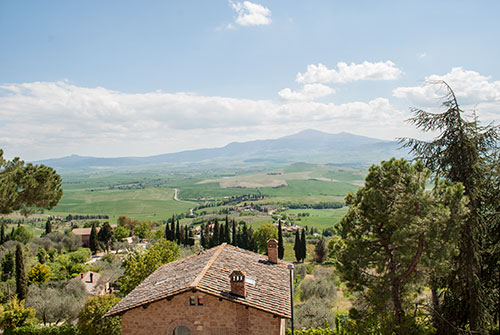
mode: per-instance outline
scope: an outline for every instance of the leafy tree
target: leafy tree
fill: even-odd
[[[121,285],[120,289],[122,294],[126,295],[159,267],[164,264],[172,261],[178,258],[180,253],[179,246],[173,242],[162,239],[146,251],[143,252],[136,249],[128,254],[123,263],[125,270],[124,276],[120,279]]]
[[[41,284],[49,280],[51,275],[49,268],[45,266],[40,263],[37,263],[29,272],[27,278],[28,278],[28,282],[32,284]]]
[[[102,295],[100,296],[92,297],[87,300],[84,307],[80,313],[78,319],[78,327],[81,335],[121,335],[122,331],[121,322],[121,317],[117,316],[103,318],[104,314],[121,300],[119,298],[113,295]]]
[[[300,236],[300,232],[297,228],[295,235],[295,238],[294,249],[296,261],[299,262],[302,260],[302,253],[301,248],[302,246]]]
[[[348,211],[336,228],[343,241],[336,252],[337,267],[342,277],[352,290],[364,292],[368,304],[374,307],[374,311],[382,315],[390,309],[393,316],[393,332],[404,333],[408,331],[408,318],[406,302],[411,301],[407,293],[410,285],[418,285],[421,278],[417,274],[436,261],[442,249],[452,249],[454,223],[465,215],[463,195],[463,187],[459,184],[453,184],[436,181],[436,188],[432,191],[426,191],[426,185],[429,181],[430,173],[420,161],[413,165],[402,159],[393,159],[371,167],[365,181],[365,186],[359,189],[356,194],[349,193],[346,197],[346,204],[350,206]]]
[[[91,250],[94,255],[98,250],[98,244],[97,229],[95,223],[93,223],[91,229],[91,231],[89,239],[89,247]]]
[[[269,224],[264,224],[257,228],[257,230],[253,234],[254,246],[257,252],[267,254],[267,241],[272,238],[277,240],[278,235],[278,231],[276,227],[271,223],[267,223]]]
[[[117,226],[113,231],[115,239],[118,241],[120,241],[124,238],[126,238],[130,236],[130,230],[123,226]]]
[[[114,239],[113,231],[109,223],[105,222],[101,228],[98,234],[98,239],[102,244],[103,242],[106,251],[110,251],[109,250]]]
[[[19,210],[26,214],[30,212],[35,208],[51,209],[58,203],[62,196],[63,192],[61,186],[61,178],[52,168],[42,165],[34,165],[30,163],[26,164],[17,157],[10,161],[4,159],[3,154],[3,150],[0,149],[0,213],[7,214]]]
[[[30,307],[35,309],[37,318],[43,321],[44,324],[51,323],[58,323],[61,321],[67,321],[75,319],[82,308],[88,295],[82,283],[78,280],[73,280],[66,283],[65,281],[60,287],[51,283],[38,286],[34,285],[30,286],[28,297],[26,301],[26,306]]]
[[[141,239],[144,239],[148,237],[151,231],[151,230],[148,224],[144,222],[140,224],[139,224],[134,227],[134,231],[135,235],[136,236]]]
[[[45,233],[46,235],[51,233],[52,231],[52,225],[50,220],[49,218],[46,222],[45,229]]]
[[[27,281],[25,269],[23,251],[22,246],[19,242],[16,246],[16,284],[16,291],[17,295],[20,300],[24,300],[26,298],[27,290]]]
[[[483,278],[489,272],[484,258],[489,259],[487,249],[488,241],[485,234],[489,227],[498,227],[499,216],[494,214],[495,210],[491,191],[498,188],[495,178],[489,179],[490,173],[498,159],[498,142],[500,138],[499,126],[481,126],[475,116],[467,119],[467,115],[460,107],[455,94],[447,83],[439,82],[447,93],[442,104],[445,110],[441,113],[433,114],[417,108],[413,108],[414,117],[408,121],[425,132],[438,132],[437,138],[429,142],[408,138],[401,140],[418,159],[422,160],[429,169],[438,176],[454,182],[461,182],[469,199],[469,215],[460,224],[459,254],[451,265],[447,277],[440,281],[438,277],[434,282],[433,292],[434,309],[442,314],[440,318],[448,321],[438,324],[440,333],[455,333],[457,328],[484,331],[488,318],[487,313],[490,302],[484,284],[498,279],[500,273],[491,278]],[[444,296],[438,296],[438,289],[442,290]]]
[[[278,257],[279,259],[283,259],[284,253],[284,248],[282,231],[281,220],[278,220]]]
[[[320,237],[317,241],[316,243],[314,253],[315,251],[315,261],[319,263],[323,263],[327,255],[328,250],[327,248],[327,244],[324,238],[322,237]]]
[[[35,315],[35,311],[31,308],[24,308],[24,300],[19,300],[15,295],[7,304],[0,321],[0,326],[4,331],[5,334],[10,334],[13,329],[27,325],[35,324],[36,320]]]
[[[10,251],[5,254],[5,255],[2,260],[1,265],[2,272],[1,281],[6,281],[13,276],[14,272],[14,254]]]
[[[37,257],[40,264],[45,264],[47,260],[48,255],[44,247],[39,248],[39,249],[37,253]]]
[[[23,226],[18,226],[15,230],[12,239],[21,243],[26,244],[33,238],[33,235]]]

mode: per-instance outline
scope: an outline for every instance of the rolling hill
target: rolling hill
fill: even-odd
[[[60,158],[37,161],[36,164],[44,164],[65,171],[69,170],[110,169],[121,168],[146,167],[152,168],[157,167],[188,165],[215,165],[219,164],[230,165],[258,165],[281,166],[296,162],[356,165],[369,165],[394,156],[398,157],[407,156],[407,152],[398,149],[400,145],[395,141],[388,141],[346,133],[331,134],[315,130],[305,130],[296,134],[275,139],[251,141],[247,142],[234,142],[219,148],[200,149],[145,157],[130,157],[108,158],[89,157],[74,155]]]

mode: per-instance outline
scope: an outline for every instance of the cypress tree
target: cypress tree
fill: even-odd
[[[98,248],[98,240],[96,226],[94,222],[92,225],[89,241],[89,247],[91,250],[94,255],[97,252]]]
[[[47,235],[51,233],[52,231],[52,225],[50,219],[48,219],[45,226],[45,235]]]
[[[244,224],[241,232],[240,245],[239,247],[243,248],[248,250],[249,247],[248,242],[248,230],[246,222]]]
[[[2,244],[6,241],[5,230],[5,224],[6,223],[2,222],[0,230],[0,244]]]
[[[232,220],[232,239],[231,243],[233,246],[237,246],[238,244],[237,235],[237,231],[236,222],[234,218]]]
[[[19,300],[24,300],[27,295],[27,280],[25,270],[23,253],[22,246],[19,242],[16,246],[16,292]]]
[[[220,236],[219,229],[219,224],[217,218],[215,218],[214,227],[213,229],[212,242],[213,240],[212,245],[215,246],[220,244],[220,239],[219,241]]]
[[[229,243],[230,243],[230,235],[229,220],[227,216],[226,215],[226,219],[224,235],[224,242]]]
[[[300,233],[298,229],[296,231],[295,238],[294,249],[296,261],[298,262],[302,259],[301,244]]]
[[[205,231],[205,228],[203,224],[200,227],[200,245],[202,248],[206,248],[207,247],[206,243],[206,239],[204,231]]]
[[[166,240],[171,240],[170,237],[170,231],[168,222],[167,222],[165,227],[164,236]]]
[[[283,259],[284,255],[284,248],[282,232],[281,220],[278,220],[278,257],[279,259]]]
[[[15,229],[13,226],[10,233],[10,240],[13,240],[14,238]]]
[[[175,237],[176,235],[176,240],[178,244],[180,244],[182,239],[182,232],[180,230],[180,223],[178,217],[177,219],[176,233]]]
[[[302,229],[301,242],[301,249],[300,247],[301,253],[301,258],[303,262],[305,261],[306,257],[307,249],[306,242],[306,238],[305,229]]]
[[[175,241],[176,234],[175,225],[175,219],[173,216],[171,223],[170,233],[171,239],[169,240],[174,241]]]

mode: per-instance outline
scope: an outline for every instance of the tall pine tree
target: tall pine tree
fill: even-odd
[[[278,257],[279,259],[283,259],[284,255],[284,248],[282,231],[281,220],[278,220]]]
[[[97,234],[96,225],[97,224],[93,223],[91,229],[89,240],[89,247],[94,255],[97,251],[99,247],[98,246],[98,238]]]
[[[45,225],[45,235],[47,235],[51,233],[52,231],[52,225],[50,219],[48,219]]]
[[[301,258],[304,263],[305,260],[307,255],[307,251],[306,238],[305,229],[302,229],[301,240],[301,249],[300,247],[301,253]]]
[[[0,232],[0,245],[4,243],[6,241],[5,228],[5,223],[3,222],[1,223]]]
[[[16,264],[15,262],[16,268],[16,292],[19,300],[23,300],[26,299],[27,293],[27,279],[25,269],[23,251],[22,246],[19,242],[16,246]]]
[[[459,254],[454,260],[454,266],[446,278],[435,280],[434,295],[434,307],[446,321],[437,323],[438,333],[449,334],[456,332],[456,328],[464,329],[468,328],[472,331],[481,332],[486,330],[488,305],[488,294],[485,288],[485,266],[484,255],[486,223],[485,213],[489,211],[483,206],[489,202],[488,191],[491,187],[484,177],[490,169],[487,159],[498,152],[499,128],[490,125],[486,127],[481,127],[473,114],[471,122],[463,118],[464,113],[459,106],[455,93],[447,83],[440,82],[447,94],[443,102],[444,112],[438,114],[430,113],[420,109],[412,109],[415,116],[408,121],[424,131],[435,131],[439,135],[432,141],[428,142],[415,139],[402,139],[406,147],[411,148],[411,152],[439,177],[455,182],[461,182],[469,199],[470,216],[460,224],[460,235],[457,247]],[[442,297],[438,295],[437,291],[444,292]]]
[[[294,247],[295,257],[297,262],[300,262],[302,258],[301,246],[302,246],[300,237],[300,233],[299,229],[297,229],[295,235],[295,240]]]
[[[231,244],[235,246],[239,245],[238,244],[237,235],[237,228],[235,219],[233,217],[232,222],[232,239]]]

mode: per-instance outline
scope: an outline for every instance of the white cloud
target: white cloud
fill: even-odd
[[[276,137],[309,127],[331,132],[348,131],[383,138],[394,138],[405,133],[388,135],[386,128],[401,132],[401,123],[406,117],[386,99],[379,98],[366,102],[352,102],[341,104],[323,103],[299,99],[294,99],[280,103],[267,100],[238,99],[214,96],[201,96],[190,93],[170,93],[158,92],[130,94],[109,90],[101,87],[93,88],[80,87],[66,82],[35,82],[31,83],[0,85],[0,147],[5,149],[6,155],[18,155],[27,160],[64,156],[73,153],[98,156],[142,156],[205,147],[221,146],[233,141]],[[301,94],[318,96],[320,89],[316,88],[309,91],[305,89]],[[325,92],[332,89],[324,86]],[[299,93],[290,91],[291,96]]]
[[[366,61],[360,64],[351,63],[350,65],[344,62],[337,63],[337,69],[329,69],[321,63],[317,65],[312,64],[308,65],[305,74],[298,73],[296,77],[297,82],[306,84],[309,83],[344,83],[362,80],[393,80],[399,78],[403,72],[391,61],[371,63],[371,62]]]
[[[495,81],[490,77],[481,75],[477,72],[469,70],[465,70],[461,67],[455,67],[448,73],[444,75],[432,75],[425,78],[426,84],[420,86],[396,88],[393,92],[393,96],[404,99],[408,99],[414,106],[428,109],[433,112],[439,111],[443,98],[447,93],[444,86],[439,84],[440,81],[444,81],[452,88],[459,103],[464,111],[475,111],[481,121],[485,123],[492,122],[498,123],[500,116],[500,81]]]
[[[293,91],[289,88],[286,88],[278,92],[278,94],[283,100],[296,101],[312,101],[335,93],[334,89],[328,86],[321,84],[307,84],[299,91]]]
[[[455,67],[448,73],[444,75],[432,75],[425,78],[427,84],[422,86],[396,88],[392,93],[395,97],[408,99],[415,103],[426,105],[434,105],[446,93],[441,85],[432,85],[428,83],[444,81],[450,85],[454,91],[459,102],[467,104],[474,104],[486,102],[500,102],[500,81],[491,81],[491,77],[484,76],[475,71],[465,70],[461,67]]]
[[[244,1],[243,3],[230,1],[232,8],[236,11],[238,15],[235,20],[236,23],[242,26],[246,26],[267,25],[272,22],[271,17],[271,11],[267,8],[259,4],[253,3],[249,1]],[[232,27],[232,25],[228,25],[228,27]]]
[[[416,55],[420,58],[424,58],[427,57],[427,53],[425,52],[423,52]]]

